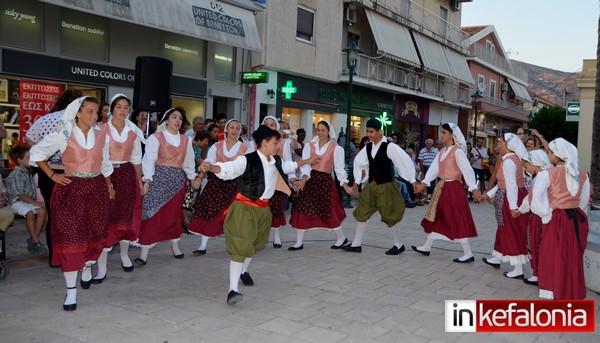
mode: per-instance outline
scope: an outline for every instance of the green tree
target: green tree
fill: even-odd
[[[564,108],[557,106],[553,106],[551,107],[546,107],[539,110],[532,119],[531,124],[531,128],[537,129],[544,137],[548,142],[556,138],[561,137],[567,140],[577,146],[578,122],[568,122],[565,120],[566,116]]]

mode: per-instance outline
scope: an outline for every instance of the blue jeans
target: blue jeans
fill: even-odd
[[[410,197],[406,183],[403,182],[397,179],[395,179],[395,181],[397,185],[400,190],[405,202],[409,202],[411,200]]]

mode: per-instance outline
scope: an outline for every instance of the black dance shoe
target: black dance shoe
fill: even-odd
[[[206,249],[202,250],[201,250],[198,249],[193,251],[193,256],[201,256],[206,254]]]
[[[536,286],[538,285],[538,281],[530,281],[529,279],[525,278],[524,277],[523,282],[528,285],[532,285]]]
[[[430,251],[426,251],[420,250],[415,246],[411,246],[412,250],[425,256],[430,256]]]
[[[92,278],[91,281],[92,284],[99,284],[104,283],[102,282],[106,279],[106,275],[102,278],[98,279]]]
[[[303,244],[298,247],[293,246],[289,247],[288,246],[288,251],[292,251],[303,250]]]
[[[344,246],[348,245],[350,243],[347,238],[346,238],[342,244],[338,246],[339,245],[335,245],[335,244],[330,247],[330,248],[335,250],[340,249]]]
[[[84,289],[89,289],[92,283],[92,279],[91,279],[87,281],[85,281],[81,279],[80,282],[81,287]]]
[[[66,311],[72,311],[76,310],[77,306],[77,304],[76,302],[72,304],[64,304],[63,302],[63,310]],[[67,289],[76,289],[76,287],[67,287]],[[68,295],[65,295],[65,301],[67,296]]]
[[[124,272],[131,272],[134,270],[134,266],[132,263],[132,265],[127,267],[125,266],[121,263],[121,266]]]
[[[278,248],[282,248],[282,244],[273,243],[273,248],[280,249]]]
[[[504,272],[503,274],[506,278],[513,279],[524,279],[524,275],[522,274],[516,276],[510,277],[512,276],[508,276],[508,272]]]
[[[182,252],[181,254],[175,255],[173,255],[175,259],[182,259],[184,258],[184,254]]]
[[[487,258],[482,258],[483,262],[497,269],[499,269],[501,265],[500,263],[495,263],[489,262]]]
[[[254,281],[253,280],[248,272],[246,272],[242,274],[241,273],[240,278],[241,280],[243,285],[246,286],[252,286],[254,285]]]
[[[386,255],[398,255],[405,251],[405,248],[403,244],[399,249],[395,244],[393,247],[385,252]]]
[[[464,263],[462,264],[469,263],[473,263],[475,260],[473,256],[471,256],[471,257],[465,260],[461,260],[458,258],[453,259],[453,262],[458,263]]]
[[[361,253],[362,252],[362,248],[361,246],[353,247],[351,245],[341,246],[341,250],[349,252]]]
[[[143,266],[147,264],[147,261],[142,259],[138,257],[139,258],[135,258],[133,262],[135,266],[139,267]]]
[[[227,300],[227,304],[232,305],[233,305],[239,302],[243,299],[243,295],[240,293],[232,290],[228,293]]]

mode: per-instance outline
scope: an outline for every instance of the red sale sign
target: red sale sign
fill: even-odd
[[[20,136],[20,142],[24,143],[25,139],[25,135],[36,119],[40,116],[49,113],[57,99],[61,95],[65,88],[63,84],[54,83],[30,80],[21,80],[19,85],[20,93],[20,112],[19,116]]]

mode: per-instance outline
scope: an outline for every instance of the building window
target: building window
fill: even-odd
[[[0,4],[0,43],[3,45],[38,51],[42,50],[43,6],[40,2],[31,0],[3,0]]]
[[[235,61],[235,48],[233,47],[219,44],[215,44],[214,53],[214,78],[218,80],[225,81],[234,81]]]
[[[477,85],[480,86],[478,87],[485,86],[485,76],[479,74],[478,77],[478,81]]]
[[[108,22],[105,18],[77,11],[62,9],[60,22],[59,23],[61,48],[62,55],[84,58],[91,60],[108,61]]]
[[[486,41],[486,49],[488,52],[490,56],[494,56],[496,51],[496,47],[495,46],[490,40]]]
[[[494,80],[490,80],[490,85],[489,94],[490,98],[496,98],[496,81]]]
[[[439,31],[439,34],[443,37],[447,37],[448,23],[448,9],[440,5]]]
[[[311,43],[313,43],[314,23],[314,18],[315,14],[314,10],[309,9],[304,7],[298,7],[297,12],[297,31],[296,35],[297,39]]]
[[[161,32],[161,39],[160,56],[173,61],[173,73],[182,75],[186,75],[198,77],[205,77],[205,63],[206,59],[205,48],[206,44],[204,41],[190,37],[166,32]]]

